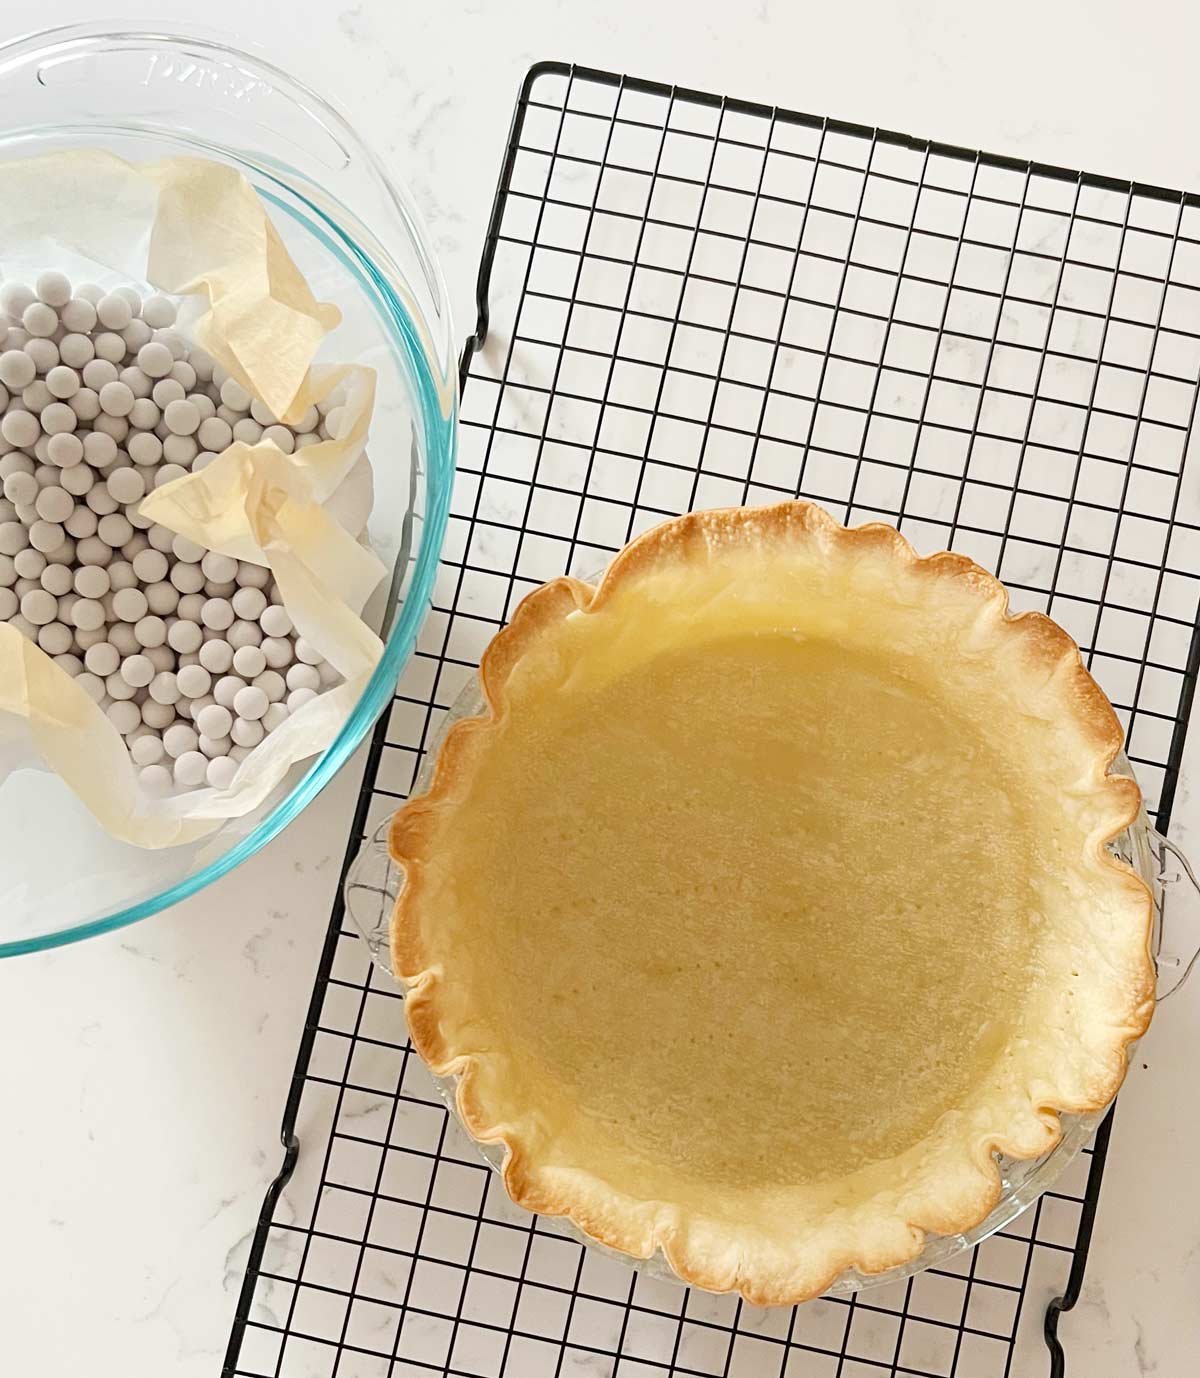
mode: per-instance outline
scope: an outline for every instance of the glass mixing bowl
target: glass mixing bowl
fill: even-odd
[[[0,957],[62,944],[130,924],[194,893],[258,850],[313,799],[355,748],[388,702],[427,609],[446,525],[456,448],[457,385],[446,291],[417,211],[341,114],[313,92],[261,58],[164,26],[142,33],[89,24],[50,31],[0,47],[0,99],[5,111],[0,160],[27,157],[71,147],[105,148],[135,163],[182,153],[231,163],[255,186],[285,244],[319,299],[336,302],[344,320],[325,340],[319,361],[369,363],[379,374],[369,445],[376,497],[368,535],[390,573],[363,614],[385,640],[382,658],[341,732],[319,757],[298,763],[261,807],[194,844],[151,852],[116,841],[103,832],[61,780],[46,771],[16,767],[0,782]],[[27,279],[52,266],[71,273],[71,262],[47,262],[45,245],[0,245],[0,268],[6,278]],[[88,277],[113,287],[128,279],[89,271]]]
[[[1062,1138],[1050,1152],[1035,1160],[1015,1160],[996,1154],[1002,1191],[995,1209],[971,1230],[951,1235],[927,1234],[921,1254],[899,1266],[873,1275],[848,1269],[827,1290],[825,1296],[841,1296],[894,1283],[930,1267],[940,1267],[1007,1226],[1055,1184],[1088,1143],[1108,1109],[1091,1114],[1062,1114]],[[1152,944],[1158,975],[1158,1000],[1164,999],[1179,987],[1197,961],[1200,927],[1196,922],[1195,902],[1200,886],[1181,852],[1150,825],[1144,813],[1110,845],[1113,852],[1136,870],[1150,888],[1154,901],[1155,922]],[[362,935],[376,964],[391,977],[390,920],[404,877],[389,855],[389,820],[367,839],[347,874],[344,893],[347,912]],[[426,752],[411,794],[416,798],[428,790],[442,737],[461,718],[481,715],[486,710],[477,678],[472,678],[446,714],[435,740]],[[614,1251],[590,1238],[563,1217],[548,1221],[562,1235],[659,1279],[684,1286],[659,1253],[642,1261]],[[1164,933],[1164,897],[1186,877],[1190,889],[1191,913]],[[435,1085],[463,1132],[456,1099],[457,1079],[433,1077]],[[474,1144],[493,1169],[500,1170],[505,1152],[501,1145]],[[1133,775],[1132,767],[1122,752],[1114,764],[1115,773]]]

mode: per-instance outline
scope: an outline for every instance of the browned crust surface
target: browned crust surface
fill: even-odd
[[[505,1144],[504,1182],[514,1201],[531,1210],[567,1217],[602,1244],[642,1258],[659,1249],[682,1280],[714,1291],[736,1290],[755,1304],[790,1304],[818,1295],[847,1268],[879,1273],[919,1254],[926,1233],[957,1233],[975,1226],[996,1205],[1001,1186],[992,1151],[1018,1158],[1037,1158],[1059,1141],[1059,1112],[1099,1111],[1114,1097],[1126,1071],[1128,1048],[1147,1028],[1154,1005],[1154,973],[1149,951],[1151,898],[1143,882],[1104,848],[1140,815],[1141,797],[1134,780],[1108,773],[1123,741],[1119,721],[1066,632],[1042,613],[1009,614],[1007,593],[997,579],[963,555],[946,552],[919,558],[898,531],[878,523],[847,530],[814,505],[797,500],[766,508],[696,512],[664,523],[635,540],[616,557],[596,589],[573,578],[556,579],[531,593],[484,653],[479,673],[488,713],[456,723],[443,742],[428,793],[402,807],[393,820],[390,851],[407,878],[392,924],[393,968],[407,988],[406,1011],[413,1044],[435,1072],[458,1076],[458,1107],[466,1127],[480,1141]],[[1032,1124],[976,1145],[942,1200],[936,1192],[907,1197],[874,1245],[860,1235],[851,1243],[826,1242],[818,1257],[796,1266],[774,1258],[755,1259],[670,1202],[639,1203],[579,1174],[545,1169],[518,1127],[498,1121],[481,1088],[477,1060],[462,1053],[439,1001],[440,968],[427,938],[438,917],[423,910],[425,870],[437,828],[506,713],[505,687],[515,667],[569,616],[601,613],[629,583],[670,566],[685,568],[731,548],[793,547],[798,543],[814,547],[834,563],[882,555],[900,568],[975,601],[981,631],[1017,654],[1022,674],[1045,691],[1086,742],[1087,791],[1100,805],[1105,827],[1090,839],[1088,863],[1122,915],[1127,979],[1120,1018],[1114,1020],[1085,1096],[1068,1099],[1039,1084]]]

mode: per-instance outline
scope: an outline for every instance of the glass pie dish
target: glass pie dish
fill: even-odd
[[[193,894],[257,851],[311,801],[353,751],[388,702],[428,606],[445,531],[456,450],[457,388],[452,330],[444,285],[417,210],[342,115],[315,93],[260,58],[165,26],[142,33],[89,24],[58,29],[0,47],[0,90],[6,109],[0,161],[80,147],[106,149],[134,163],[182,153],[220,161],[244,174],[263,201],[284,244],[318,298],[336,303],[344,318],[322,347],[316,361],[366,363],[377,371],[377,398],[369,440],[376,496],[367,534],[389,573],[363,612],[384,641],[383,655],[338,735],[319,756],[299,762],[259,807],[196,843],[151,852],[122,843],[105,834],[59,778],[43,770],[12,768],[0,782],[0,826],[5,838],[0,874],[0,957],[62,944],[130,924]],[[52,266],[37,245],[4,245],[4,277],[25,280]]]
[[[1062,1116],[1063,1134],[1058,1144],[1040,1159],[1012,1160],[997,1154],[1002,1184],[1001,1196],[992,1212],[974,1228],[958,1234],[928,1234],[920,1255],[897,1267],[869,1275],[848,1269],[827,1290],[826,1295],[841,1296],[899,1281],[927,1268],[941,1266],[1004,1228],[1055,1184],[1090,1141],[1108,1108],[1093,1113]],[[1200,890],[1189,864],[1176,847],[1151,826],[1144,813],[1112,843],[1111,850],[1135,869],[1150,888],[1156,909],[1153,948],[1158,975],[1157,997],[1160,1001],[1174,992],[1188,976],[1200,953],[1200,937],[1194,904]],[[390,919],[404,879],[389,854],[389,821],[365,842],[347,875],[344,892],[346,910],[365,941],[373,961],[391,977]],[[428,747],[412,792],[414,798],[427,792],[443,735],[457,720],[484,712],[484,703],[477,678],[471,680],[447,713],[436,740]],[[663,1280],[684,1285],[659,1254],[640,1262],[596,1242],[563,1217],[551,1218],[546,1223],[567,1237]],[[456,1096],[456,1077],[433,1077],[436,1087],[460,1126]],[[1191,890],[1192,905],[1172,903],[1170,923],[1166,921],[1166,903],[1185,878]],[[498,1145],[475,1144],[492,1168],[500,1170],[504,1149]],[[1123,752],[1114,763],[1114,773],[1134,773]],[[1191,909],[1184,919],[1176,918],[1176,907]]]

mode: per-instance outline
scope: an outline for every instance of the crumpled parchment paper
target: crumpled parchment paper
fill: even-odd
[[[64,253],[91,266],[94,277],[114,277],[184,298],[177,326],[283,421],[294,420],[338,389],[344,417],[340,436],[286,455],[270,443],[234,443],[202,471],[176,479],[142,499],[142,513],[214,551],[271,568],[297,630],[346,678],[299,709],[245,758],[227,791],[207,787],[156,800],[141,790],[124,742],[98,705],[49,656],[10,626],[0,623],[0,746],[7,761],[26,747],[66,782],[110,834],[138,846],[158,848],[197,840],[260,805],[296,761],[324,750],[342,726],[382,654],[382,642],[360,617],[367,599],[387,572],[363,538],[372,500],[371,474],[365,448],[375,391],[375,371],[359,365],[313,365],[317,349],[341,318],[337,306],[317,301],[280,239],[255,191],[236,168],[186,156],[136,166],[102,151],[79,149],[0,165],[4,195],[0,200],[0,271],[18,256],[40,268],[60,267]]]

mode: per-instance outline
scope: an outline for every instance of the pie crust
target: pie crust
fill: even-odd
[[[391,928],[394,969],[404,985],[411,1041],[436,1074],[457,1077],[457,1109],[475,1139],[504,1146],[503,1182],[518,1205],[570,1219],[596,1241],[644,1259],[659,1250],[682,1280],[765,1305],[818,1296],[845,1269],[877,1273],[918,1256],[926,1233],[964,1232],[986,1217],[1001,1193],[995,1153],[1031,1160],[1058,1143],[1061,1113],[1099,1110],[1113,1098],[1154,1006],[1150,893],[1106,847],[1141,811],[1135,781],[1107,773],[1123,741],[1118,720],[1065,631],[1040,613],[1009,614],[1003,585],[967,558],[949,552],[922,558],[889,526],[840,527],[819,507],[798,501],[767,508],[696,512],[647,531],[616,558],[597,586],[562,577],[528,595],[479,667],[488,713],[458,722],[444,739],[429,791],[395,815],[390,847],[406,878]]]

